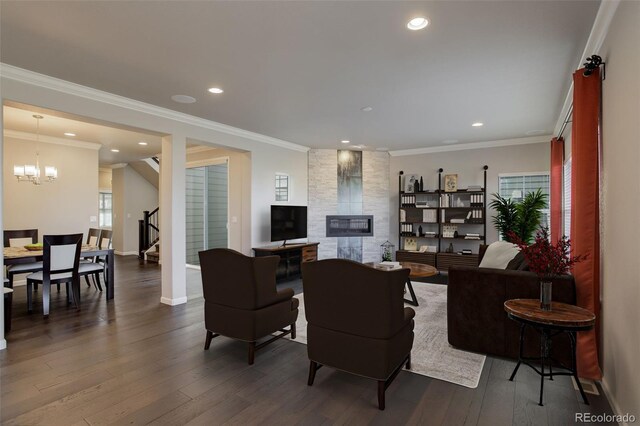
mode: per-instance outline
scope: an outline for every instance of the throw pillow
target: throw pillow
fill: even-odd
[[[517,255],[509,262],[506,268],[506,270],[520,270],[521,267],[523,262],[526,262],[523,251],[519,251]]]
[[[493,242],[488,248],[479,266],[479,267],[487,268],[506,269],[509,263],[519,252],[519,248],[514,244],[505,241]]]

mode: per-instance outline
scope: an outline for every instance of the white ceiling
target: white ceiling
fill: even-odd
[[[530,132],[551,133],[569,86],[571,71],[578,64],[600,2],[596,1],[519,1],[362,2],[182,2],[1,2],[1,62],[310,147],[337,147],[342,138],[374,148],[406,149],[441,145],[446,139],[465,143],[523,137]],[[408,31],[404,25],[414,15],[426,15],[432,23],[423,31]],[[198,102],[186,105],[171,101],[172,94],[192,95]],[[226,90],[222,95],[211,95],[205,90],[213,85]],[[484,127],[470,127],[475,120],[485,122]],[[365,106],[374,107],[372,112],[361,112]]]
[[[25,106],[19,108],[5,105],[3,109],[4,129],[10,131],[27,133],[32,135],[36,135],[36,120],[33,115],[38,114],[44,117],[40,122],[40,137],[45,140],[49,138],[58,143],[79,144],[87,142],[101,145],[99,152],[99,162],[102,167],[120,163],[127,163],[154,156],[161,152],[161,136],[107,126],[64,117],[57,112],[38,108],[29,108]],[[76,133],[75,137],[64,136],[65,132]],[[140,141],[147,142],[146,146],[139,145]],[[113,153],[110,149],[118,149],[119,153]]]

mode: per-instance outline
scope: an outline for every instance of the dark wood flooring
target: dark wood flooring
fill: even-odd
[[[139,264],[136,258],[116,258],[116,300],[106,304],[104,295],[91,288],[83,287],[82,311],[77,311],[66,304],[65,293],[53,290],[51,314],[48,320],[42,318],[40,296],[36,297],[36,312],[27,315],[24,286],[15,290],[13,331],[7,336],[8,349],[0,352],[0,421],[4,425],[168,424],[292,424],[533,425],[573,425],[575,412],[611,413],[605,397],[590,396],[592,406],[583,405],[567,377],[545,382],[545,407],[537,406],[539,378],[523,367],[514,382],[507,381],[515,362],[488,357],[478,388],[470,389],[403,371],[387,391],[387,408],[383,413],[377,409],[375,382],[327,368],[319,371],[313,388],[306,385],[308,362],[305,345],[281,340],[259,352],[254,366],[246,365],[246,345],[224,338],[214,338],[210,351],[204,351],[203,304],[198,271],[188,270],[188,304],[174,307],[160,304],[159,266]]]

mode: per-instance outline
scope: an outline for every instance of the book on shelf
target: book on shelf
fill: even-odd
[[[461,218],[453,218],[448,222],[453,223],[465,223],[465,220],[467,219]]]
[[[471,185],[467,187],[467,191],[470,192],[478,192],[482,191],[482,186],[478,185]]]
[[[400,211],[400,222],[406,222],[406,210],[402,209]]]
[[[423,222],[426,223],[437,223],[437,210],[423,210]]]

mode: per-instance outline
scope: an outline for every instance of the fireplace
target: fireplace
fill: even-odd
[[[360,237],[373,236],[373,215],[334,215],[332,216],[326,216],[326,237]]]

